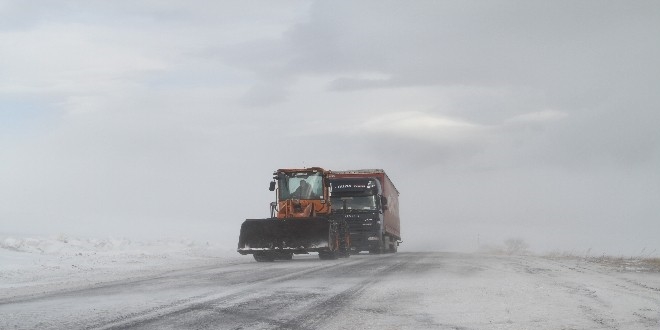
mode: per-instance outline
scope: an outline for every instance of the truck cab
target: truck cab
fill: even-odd
[[[348,224],[350,234],[351,248],[351,253],[358,253],[362,251],[368,251],[371,253],[378,253],[383,252],[384,228],[384,213],[387,208],[387,200],[383,195],[382,186],[377,178],[374,177],[370,178],[336,178],[330,179],[331,197],[331,207],[334,214],[342,215]]]

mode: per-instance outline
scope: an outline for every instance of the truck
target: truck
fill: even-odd
[[[256,262],[270,262],[276,260],[291,260],[294,254],[307,254],[311,252],[317,252],[320,259],[324,260],[350,256],[350,242],[347,222],[344,217],[338,214],[333,214],[331,206],[329,176],[331,172],[319,167],[299,169],[278,169],[273,174],[273,179],[270,183],[269,190],[275,192],[275,201],[271,203],[270,217],[263,219],[246,219],[241,226],[237,251],[243,255],[252,254]]]
[[[370,254],[391,253],[396,253],[401,242],[398,191],[383,169],[361,169],[357,170],[333,171],[329,174],[331,193],[331,206],[333,214],[340,215],[347,221],[350,239],[350,253],[356,254],[367,250]]]

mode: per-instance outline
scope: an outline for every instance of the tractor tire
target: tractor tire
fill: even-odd
[[[324,252],[319,252],[319,258],[322,260],[334,260],[338,258],[338,254],[337,251],[322,251]]]
[[[257,253],[253,254],[254,259],[258,262],[272,262],[275,260],[275,256],[269,253]]]
[[[293,256],[293,253],[279,253],[275,259],[278,260],[292,260]]]

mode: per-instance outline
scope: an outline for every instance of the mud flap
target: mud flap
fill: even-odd
[[[313,218],[288,218],[280,219],[276,218],[262,219],[248,219],[242,224],[239,239],[238,248],[238,252],[242,254],[253,254],[268,251],[283,251],[301,253],[331,249],[334,249],[329,241],[332,234],[331,222],[328,218],[315,217]]]

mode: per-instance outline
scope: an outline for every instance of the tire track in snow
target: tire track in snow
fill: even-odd
[[[282,274],[273,274],[268,272],[275,264],[258,264],[264,271],[254,278],[243,279],[232,288],[227,288],[220,293],[206,294],[178,300],[135,313],[126,315],[86,328],[87,329],[120,329],[153,328],[153,323],[160,322],[167,319],[179,317],[185,314],[209,309],[213,305],[225,304],[264,289],[275,284],[293,280],[339,266],[345,267],[365,262],[362,260],[352,260],[342,260],[337,265],[337,261],[328,263],[324,262],[315,268],[299,270],[288,268],[278,269]]]
[[[370,286],[374,285],[385,278],[373,276],[366,279],[360,282],[346,290],[325,300],[314,306],[301,315],[286,323],[277,328],[284,330],[297,330],[314,329],[324,325],[326,320],[331,318],[337,314]],[[390,274],[408,265],[411,261],[407,260],[403,261],[397,260],[398,262],[383,269],[381,271],[387,274]]]

